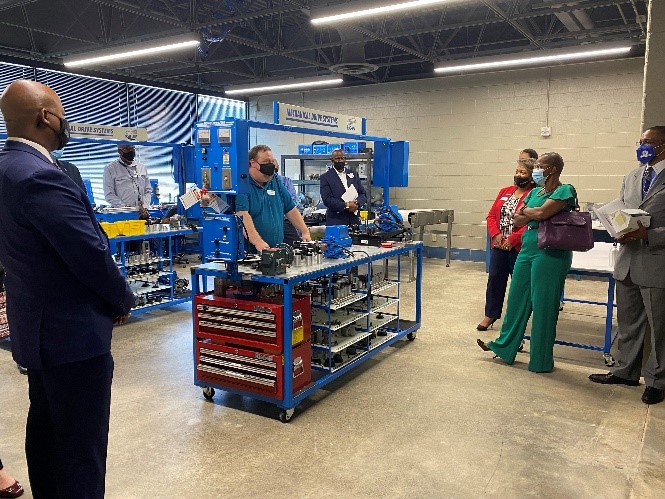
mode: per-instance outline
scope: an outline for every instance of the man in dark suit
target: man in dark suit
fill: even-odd
[[[26,454],[31,488],[34,498],[102,498],[104,491],[113,360],[110,351],[113,324],[125,323],[135,299],[110,254],[106,239],[99,228],[87,196],[71,178],[54,165],[48,152],[64,147],[69,138],[69,128],[59,96],[48,87],[37,82],[18,80],[7,86],[0,97],[0,107],[7,126],[8,138],[0,155],[0,259],[6,268],[7,313],[12,335],[12,353],[15,361],[28,369],[30,404],[26,428]]]
[[[87,193],[86,188],[79,170],[77,166],[72,163],[61,159],[63,154],[63,150],[55,150],[51,152],[51,156],[57,168],[66,173],[83,191]]]
[[[641,375],[644,343],[648,328],[650,332],[650,351],[644,370],[646,387],[641,400],[647,404],[655,404],[665,400],[665,291],[665,241],[665,126],[656,126],[648,129],[642,134],[637,151],[638,160],[643,164],[624,177],[620,198],[628,208],[639,208],[646,211],[651,215],[649,228],[645,228],[640,223],[638,229],[623,236],[618,240],[621,244],[614,271],[616,282],[618,333],[618,351],[616,364],[608,374],[593,374],[588,377],[594,382],[604,384],[622,384],[637,387]]]
[[[330,157],[334,167],[320,176],[320,192],[322,200],[327,209],[326,214],[326,225],[358,225],[360,221],[358,214],[358,209],[367,202],[366,192],[358,175],[346,167],[346,158],[344,152],[340,149],[335,149]],[[350,186],[355,186],[358,195],[353,199],[345,201],[342,197]]]

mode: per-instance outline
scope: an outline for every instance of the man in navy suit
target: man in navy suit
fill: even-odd
[[[110,351],[113,325],[125,323],[135,299],[110,254],[107,241],[98,225],[86,195],[67,174],[56,167],[48,152],[64,147],[69,138],[69,128],[60,99],[52,89],[37,82],[18,80],[7,86],[0,97],[0,108],[6,123],[8,138],[0,155],[0,258],[6,269],[7,314],[12,336],[12,353],[15,361],[28,369],[30,404],[26,428],[26,453],[31,490],[34,498],[100,498],[104,496],[113,360]]]
[[[358,225],[360,221],[358,214],[358,209],[367,202],[366,192],[357,174],[345,167],[346,159],[344,152],[340,149],[335,149],[331,156],[333,167],[320,176],[320,192],[322,200],[327,209],[326,214],[326,225]],[[357,192],[356,198],[346,201],[341,198],[350,186],[354,186]]]

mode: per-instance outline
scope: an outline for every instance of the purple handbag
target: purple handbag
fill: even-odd
[[[576,211],[562,211],[545,220],[541,221],[538,228],[538,247],[541,249],[553,249],[586,252],[594,247],[592,224],[590,213],[579,211],[579,206],[575,197]]]

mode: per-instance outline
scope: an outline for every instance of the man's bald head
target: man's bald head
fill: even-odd
[[[64,118],[65,112],[59,97],[52,89],[45,85],[34,81],[16,80],[7,86],[0,97],[0,108],[6,124],[8,136],[24,138],[38,143],[50,151],[58,148],[59,141],[57,135],[61,125],[61,119]]]

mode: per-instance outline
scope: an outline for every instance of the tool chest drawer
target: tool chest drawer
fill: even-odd
[[[216,344],[209,340],[196,340],[196,380],[218,386],[221,388],[228,387],[263,395],[282,400],[284,395],[283,367],[284,359],[283,355],[243,349],[225,345]],[[285,370],[292,375],[293,393],[297,392],[306,386],[311,382],[311,344],[308,340],[293,348],[293,368]]]
[[[247,300],[230,297],[221,297],[210,294],[200,294],[195,297],[195,333],[206,333],[205,338],[212,338],[216,335],[237,339],[236,344],[255,347],[266,344],[278,347],[276,351],[281,352],[284,344],[284,313],[283,298],[279,296],[257,300]],[[309,296],[294,296],[292,302],[292,346],[311,340],[311,305]]]

